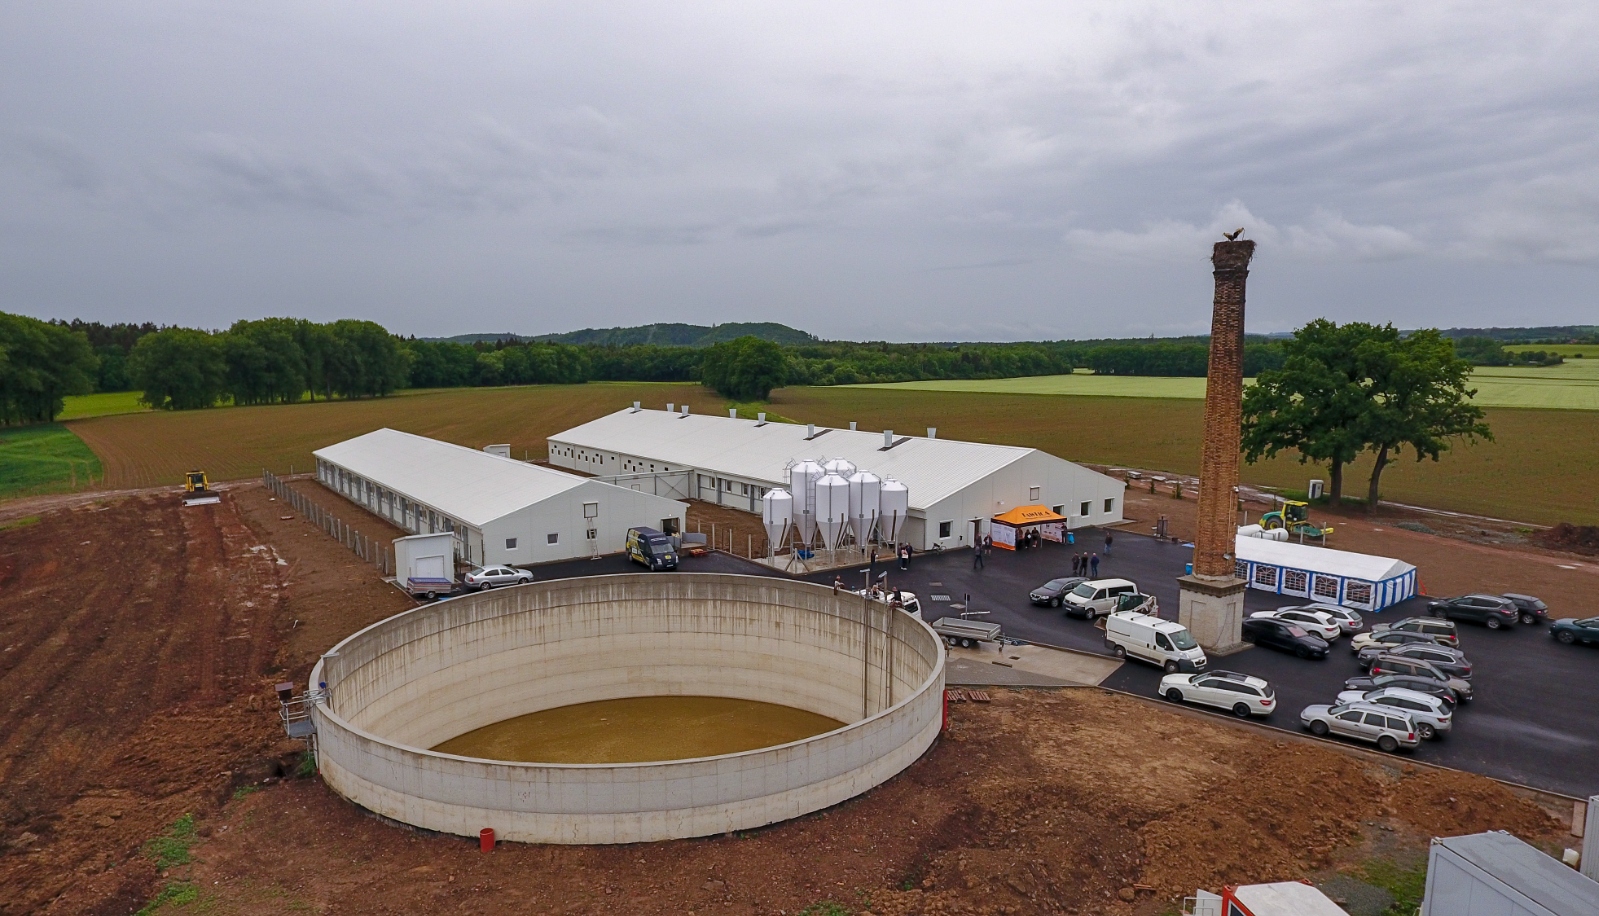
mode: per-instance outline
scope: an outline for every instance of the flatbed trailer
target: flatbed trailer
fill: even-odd
[[[452,580],[444,578],[413,578],[405,579],[405,589],[413,598],[425,598],[430,600],[443,595],[450,595],[454,590],[455,584]]]
[[[951,647],[971,648],[981,642],[1003,642],[1003,637],[1001,625],[956,617],[943,617],[931,623],[932,629]]]

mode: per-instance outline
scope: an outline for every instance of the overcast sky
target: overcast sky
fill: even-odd
[[[222,327],[240,317],[372,318],[401,333],[545,332],[661,321],[777,320],[831,338],[914,340],[1055,338],[1190,333],[1209,327],[1209,244],[1240,225],[1259,243],[1248,290],[1250,331],[1288,330],[1313,317],[1391,321],[1403,327],[1599,323],[1599,3],[998,3],[563,3],[89,2],[12,0],[0,5],[0,311]]]

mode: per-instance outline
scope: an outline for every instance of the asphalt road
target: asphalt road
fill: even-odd
[[[1583,798],[1599,792],[1599,648],[1556,644],[1544,626],[1522,626],[1496,631],[1463,622],[1459,624],[1461,646],[1474,666],[1475,701],[1463,705],[1450,736],[1423,744],[1413,755],[1420,759]],[[1077,531],[1077,546],[1049,545],[1021,552],[994,550],[983,569],[974,569],[970,550],[917,555],[906,572],[890,556],[875,569],[888,571],[888,583],[918,594],[926,620],[959,613],[933,597],[947,594],[950,603],[967,602],[1012,638],[1108,655],[1101,631],[1084,620],[1065,617],[1062,611],[1032,606],[1026,595],[1045,581],[1069,573],[1072,550],[1098,550],[1102,557],[1099,576],[1128,578],[1159,599],[1162,616],[1175,620],[1178,597],[1177,579],[1191,556],[1191,548],[1118,532],[1111,557],[1103,558],[1103,531]],[[1298,713],[1307,705],[1332,702],[1346,678],[1363,674],[1343,638],[1325,660],[1306,660],[1258,646],[1211,662],[1209,668],[1239,671],[1268,679],[1278,694],[1280,705],[1265,724],[1298,731]],[[644,571],[621,555],[538,567],[539,579]],[[1153,666],[1130,661],[1105,681],[1104,686],[1154,697],[1162,672]],[[721,554],[685,559],[684,571],[779,575],[763,567]],[[1246,612],[1303,602],[1251,589],[1246,592]],[[1426,612],[1423,598],[1374,614],[1364,614],[1367,624]],[[864,567],[841,574],[855,588],[865,580]],[[806,577],[825,584],[839,573],[827,572]],[[1581,616],[1580,609],[1555,609],[1553,616]],[[1537,595],[1537,581],[1530,578],[1519,590]]]
[[[1474,666],[1475,700],[1463,705],[1450,736],[1422,744],[1414,758],[1580,797],[1599,792],[1599,649],[1555,643],[1545,626],[1520,626],[1496,631],[1461,621],[1459,628],[1461,646]],[[1079,531],[1077,546],[1049,545],[1017,553],[995,549],[983,569],[974,569],[971,551],[917,555],[906,573],[890,557],[888,583],[917,593],[927,620],[956,613],[931,597],[950,594],[953,602],[965,601],[1014,638],[1108,655],[1101,631],[1084,620],[1065,617],[1062,611],[1031,606],[1027,592],[1049,579],[1070,573],[1071,550],[1098,550],[1102,556],[1099,577],[1127,577],[1158,598],[1162,616],[1175,620],[1178,596],[1177,578],[1190,558],[1192,549],[1135,535],[1117,534],[1111,558],[1103,558],[1103,532]],[[1326,660],[1306,660],[1258,646],[1211,662],[1209,667],[1239,671],[1268,679],[1281,702],[1266,724],[1298,731],[1298,713],[1307,705],[1332,702],[1346,678],[1363,674],[1344,638],[1339,640]],[[1162,672],[1153,666],[1130,661],[1104,682],[1104,686],[1154,697]],[[1419,598],[1377,614],[1364,614],[1367,624],[1425,613],[1425,601]],[[1304,601],[1248,589],[1245,611],[1268,609]],[[856,588],[865,579],[858,570],[843,575]],[[1555,609],[1553,616],[1581,616],[1580,609]],[[1519,590],[1537,595],[1537,580],[1529,579]],[[833,573],[810,576],[814,581],[832,582]]]

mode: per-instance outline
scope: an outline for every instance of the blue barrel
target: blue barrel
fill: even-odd
[[[1189,575],[1193,575],[1193,564],[1188,562],[1185,566],[1185,574]]]

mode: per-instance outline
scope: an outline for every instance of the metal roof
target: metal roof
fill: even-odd
[[[587,478],[388,428],[384,428],[314,451],[314,456],[477,528],[538,502],[589,482]]]
[[[926,508],[982,478],[1033,453],[1035,449],[943,439],[909,438],[885,452],[883,433],[819,427],[815,438],[807,441],[807,425],[771,422],[759,426],[757,420],[628,408],[549,437],[551,443],[641,457],[676,467],[695,468],[787,487],[786,466],[798,461],[843,458],[881,477],[893,477],[908,488],[911,507]]]
[[[1298,882],[1279,882],[1266,884],[1240,886],[1233,890],[1233,896],[1256,916],[1347,916],[1346,911],[1339,907],[1320,890],[1310,885]]]
[[[1554,916],[1589,916],[1599,912],[1599,883],[1504,831],[1492,831],[1477,834],[1433,839],[1433,845],[1443,847],[1524,896]]]
[[[1416,569],[1413,565],[1397,559],[1252,537],[1237,536],[1235,554],[1239,560],[1357,579],[1372,582],[1379,582],[1397,577]]]

